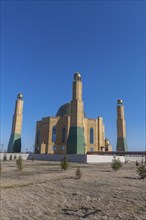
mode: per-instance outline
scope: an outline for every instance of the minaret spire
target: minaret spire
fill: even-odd
[[[128,151],[128,149],[126,137],[126,124],[124,114],[124,108],[123,101],[122,99],[118,99],[117,104],[117,145],[116,150],[119,151]]]
[[[8,150],[6,150],[10,153],[17,152],[21,152],[21,134],[22,126],[23,110],[23,96],[20,92],[17,96],[17,99],[15,105],[15,111],[13,117],[12,127],[11,134],[8,146]]]
[[[84,110],[82,98],[82,85],[81,74],[78,72],[77,71],[74,75],[73,88],[72,94],[71,109],[71,121],[69,134],[67,142],[67,153],[72,154],[84,154],[85,152],[85,148],[84,131],[83,126]]]

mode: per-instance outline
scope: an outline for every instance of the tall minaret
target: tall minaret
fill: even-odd
[[[72,93],[71,110],[71,116],[70,129],[68,138],[67,143],[67,153],[70,154],[85,154],[85,147],[84,130],[83,126],[84,110],[82,98],[82,85],[81,74],[78,72],[74,74],[73,89]]]
[[[118,99],[117,104],[117,145],[116,150],[119,151],[128,151],[128,149],[126,137],[126,124],[124,116],[124,108],[123,101],[120,99]]]
[[[18,93],[16,102],[15,107],[15,111],[13,117],[12,127],[11,134],[8,146],[8,148],[7,152],[10,153],[19,152],[17,153],[21,152],[21,133],[22,125],[23,109],[23,98],[22,94],[19,94]]]

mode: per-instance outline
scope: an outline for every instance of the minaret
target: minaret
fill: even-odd
[[[119,151],[128,151],[128,149],[126,137],[126,124],[124,116],[124,107],[123,102],[120,98],[117,102],[117,145],[116,150]]]
[[[22,127],[23,105],[23,98],[22,94],[19,94],[18,93],[16,102],[15,107],[15,111],[13,117],[12,127],[11,134],[8,146],[8,148],[7,152],[10,153],[19,152],[17,153],[21,152],[21,131]]]
[[[82,85],[81,74],[78,72],[74,74],[73,89],[72,93],[71,110],[71,116],[70,129],[68,138],[67,143],[67,153],[70,154],[85,154],[85,147],[84,130],[83,126],[84,110],[82,98]]]

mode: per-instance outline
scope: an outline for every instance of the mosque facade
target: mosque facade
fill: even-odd
[[[89,151],[112,151],[112,147],[109,141],[105,135],[105,128],[102,116],[93,119],[87,118],[84,111],[84,103],[82,99],[82,81],[81,74],[78,72],[74,74],[72,86],[72,97],[71,101],[61,106],[54,117],[45,117],[36,123],[35,148],[35,153],[46,154],[85,154]]]

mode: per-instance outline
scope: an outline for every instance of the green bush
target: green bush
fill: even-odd
[[[14,160],[18,159],[17,158],[16,154],[14,157]]]
[[[16,163],[18,170],[22,171],[23,167],[23,161],[21,156],[19,156],[19,157],[16,161]]]
[[[3,161],[7,161],[7,157],[6,152],[3,157]]]
[[[114,171],[115,171],[119,170],[122,166],[122,164],[119,158],[118,159],[114,158],[112,161],[112,162],[111,166]]]
[[[135,165],[138,166],[139,164],[139,163],[136,159]]]
[[[142,179],[146,178],[146,164],[142,159],[141,162],[138,163],[138,165],[136,165],[136,171],[140,178],[141,179]]]
[[[32,158],[32,161],[34,161],[34,157],[32,156],[31,160]]]
[[[82,177],[82,173],[79,167],[79,165],[75,173],[77,179],[81,179]]]
[[[9,160],[12,160],[12,153],[9,157]]]
[[[63,170],[67,170],[69,166],[69,162],[68,164],[67,159],[65,156],[64,158],[61,162],[61,167]]]

